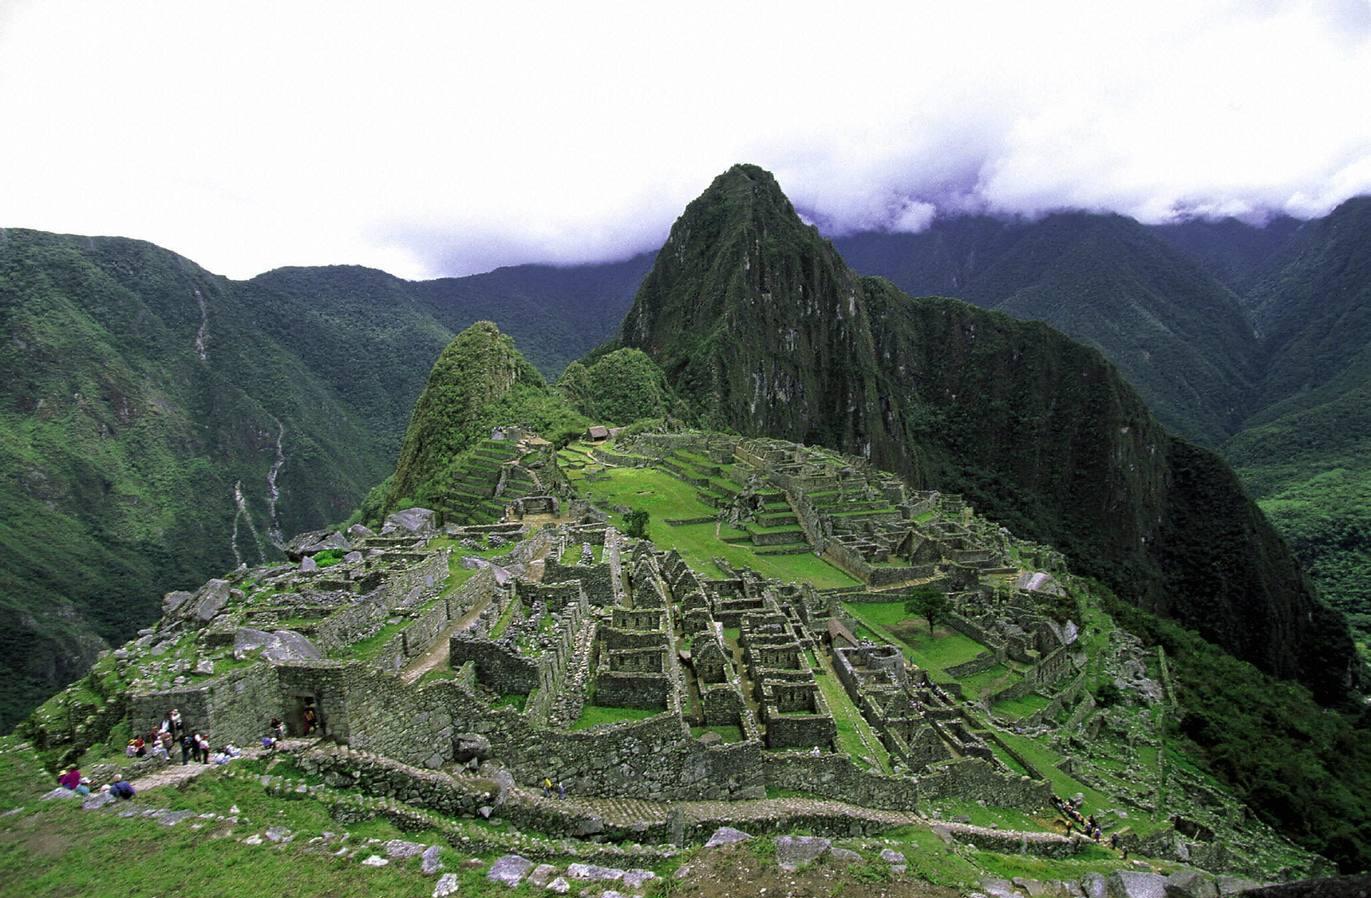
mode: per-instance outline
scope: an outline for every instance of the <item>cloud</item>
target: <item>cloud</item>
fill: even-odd
[[[0,225],[145,237],[218,271],[241,277],[284,264],[361,263],[413,277],[466,273],[527,261],[566,263],[622,257],[657,246],[683,207],[729,164],[746,160],[772,168],[798,207],[828,232],[919,229],[937,215],[974,211],[1034,215],[1064,207],[1117,211],[1154,222],[1182,215],[1318,215],[1371,182],[1371,3],[1216,2],[859,5],[697,3],[668,12],[647,3],[503,4],[236,3],[28,1],[0,6]]]

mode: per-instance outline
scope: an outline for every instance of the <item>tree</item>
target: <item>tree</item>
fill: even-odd
[[[629,537],[638,538],[646,538],[650,514],[645,510],[631,510],[625,516],[625,532]]]
[[[912,614],[923,617],[928,621],[931,635],[937,622],[945,618],[950,609],[950,603],[946,594],[935,587],[926,586],[913,589],[906,600],[905,607],[906,611]]]

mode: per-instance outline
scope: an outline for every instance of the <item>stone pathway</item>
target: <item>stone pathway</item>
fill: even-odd
[[[912,825],[933,827],[959,839],[1018,843],[1039,848],[1066,848],[1076,840],[1055,833],[1007,830],[930,819],[914,812],[874,809],[828,799],[789,798],[730,801],[694,801],[660,802],[623,798],[568,798],[564,800],[545,798],[537,791],[518,788],[517,792],[522,801],[577,816],[588,815],[598,817],[613,826],[627,828],[665,824],[673,812],[679,812],[686,827],[773,825],[785,820],[846,819],[888,827]]]
[[[193,762],[183,765],[176,762],[172,762],[152,773],[131,781],[136,793],[140,794],[148,790],[168,785],[175,786],[195,778],[202,774],[229,765],[201,764]],[[317,743],[318,739],[288,739],[281,742],[277,750],[281,752],[298,752],[312,747]],[[241,759],[257,758],[270,753],[259,745],[243,748]]]
[[[450,655],[450,636],[470,628],[489,604],[490,596],[486,594],[473,607],[439,633],[428,650],[415,658],[400,674],[402,681],[407,685],[417,682],[424,674],[447,665]]]
[[[589,675],[591,651],[597,629],[597,622],[593,615],[587,615],[577,635],[569,666],[564,676],[562,689],[555,698],[549,714],[548,725],[552,727],[566,727],[579,716],[583,707]]]

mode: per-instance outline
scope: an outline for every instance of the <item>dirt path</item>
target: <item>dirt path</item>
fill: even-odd
[[[420,655],[403,670],[400,675],[403,682],[408,685],[414,683],[429,671],[440,668],[448,663],[451,636],[470,628],[489,605],[489,596],[485,596],[463,615],[440,632],[428,650]]]

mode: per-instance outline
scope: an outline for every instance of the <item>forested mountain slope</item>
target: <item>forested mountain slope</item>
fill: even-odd
[[[936,221],[926,232],[902,235],[861,235],[835,240],[835,245],[856,271],[887,277],[909,295],[948,295],[1027,320],[1039,320],[1100,350],[1116,364],[1164,425],[1205,445],[1216,445],[1228,437],[1246,412],[1255,371],[1257,345],[1237,298],[1193,261],[1131,219],[1115,215],[1059,213],[1035,222],[975,217]]]

